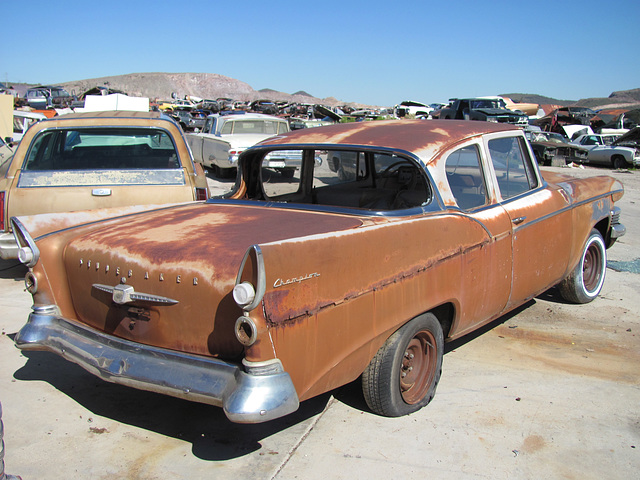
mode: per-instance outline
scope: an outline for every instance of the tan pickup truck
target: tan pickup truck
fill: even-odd
[[[18,249],[10,229],[10,218],[15,216],[132,206],[178,203],[208,199],[209,191],[203,169],[195,164],[181,129],[173,120],[154,112],[106,111],[65,115],[36,123],[28,130],[13,156],[3,156],[0,160],[0,259],[17,258]]]

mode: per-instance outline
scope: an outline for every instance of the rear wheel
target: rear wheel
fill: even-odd
[[[370,409],[377,414],[394,417],[408,414],[417,411],[429,403],[433,397],[441,374],[443,349],[443,333],[440,323],[433,314],[429,313],[415,318],[406,324],[392,335],[379,350],[363,373],[362,378],[363,394]]]
[[[602,236],[598,230],[593,229],[585,244],[580,261],[571,273],[558,286],[561,296],[568,301],[581,304],[590,302],[597,297],[601,290],[604,281],[606,270],[606,247]]]
[[[612,165],[614,169],[622,169],[627,167],[627,163],[623,156],[618,155],[616,155],[612,157]]]

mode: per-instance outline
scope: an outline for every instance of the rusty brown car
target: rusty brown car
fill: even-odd
[[[12,219],[22,261],[30,268],[25,282],[35,301],[28,322],[14,338],[19,349],[52,351],[108,381],[220,406],[234,422],[261,422],[291,413],[305,400],[361,378],[364,397],[373,412],[391,417],[412,413],[427,404],[434,395],[441,373],[444,343],[462,337],[554,286],[571,302],[588,303],[599,294],[605,277],[606,251],[625,231],[616,202],[624,195],[619,181],[605,176],[581,179],[549,174],[542,176],[523,132],[518,127],[481,122],[408,120],[354,123],[300,130],[266,140],[241,154],[235,188],[223,198],[102,219],[71,212],[55,219],[30,217]],[[302,165],[291,178],[266,167],[269,155],[280,150],[300,150]],[[315,157],[335,155],[349,159],[349,175],[340,175]]]

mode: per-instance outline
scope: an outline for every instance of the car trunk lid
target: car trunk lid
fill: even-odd
[[[355,228],[362,225],[361,218],[353,216],[264,207],[239,202],[234,204],[200,204],[179,206],[124,218],[120,222],[95,228],[78,236],[66,245],[64,259],[74,311],[63,313],[106,333],[145,344],[193,353],[229,358],[240,354],[242,350],[235,337],[233,326],[242,312],[232,299],[231,293],[245,252],[251,245]]]

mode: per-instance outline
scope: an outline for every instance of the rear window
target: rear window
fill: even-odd
[[[184,177],[176,150],[171,138],[167,133],[159,129],[137,128],[87,128],[83,129],[59,129],[43,131],[32,142],[23,167],[19,186],[35,186],[50,185],[54,186],[79,185],[126,184],[184,184]],[[128,171],[127,175],[122,175],[122,171]]]
[[[361,209],[373,211],[384,211],[408,209],[425,205],[430,202],[432,195],[424,170],[411,160],[392,154],[381,152],[350,150],[332,150],[324,151],[308,150],[274,151],[265,156],[262,162],[261,179],[265,199],[277,201]],[[288,156],[287,162],[280,164],[273,159],[285,152]],[[304,178],[305,166],[313,162],[313,168],[305,168],[309,176]]]
[[[221,132],[223,134],[264,134],[275,135],[289,131],[287,123],[273,120],[238,120],[225,122]]]

